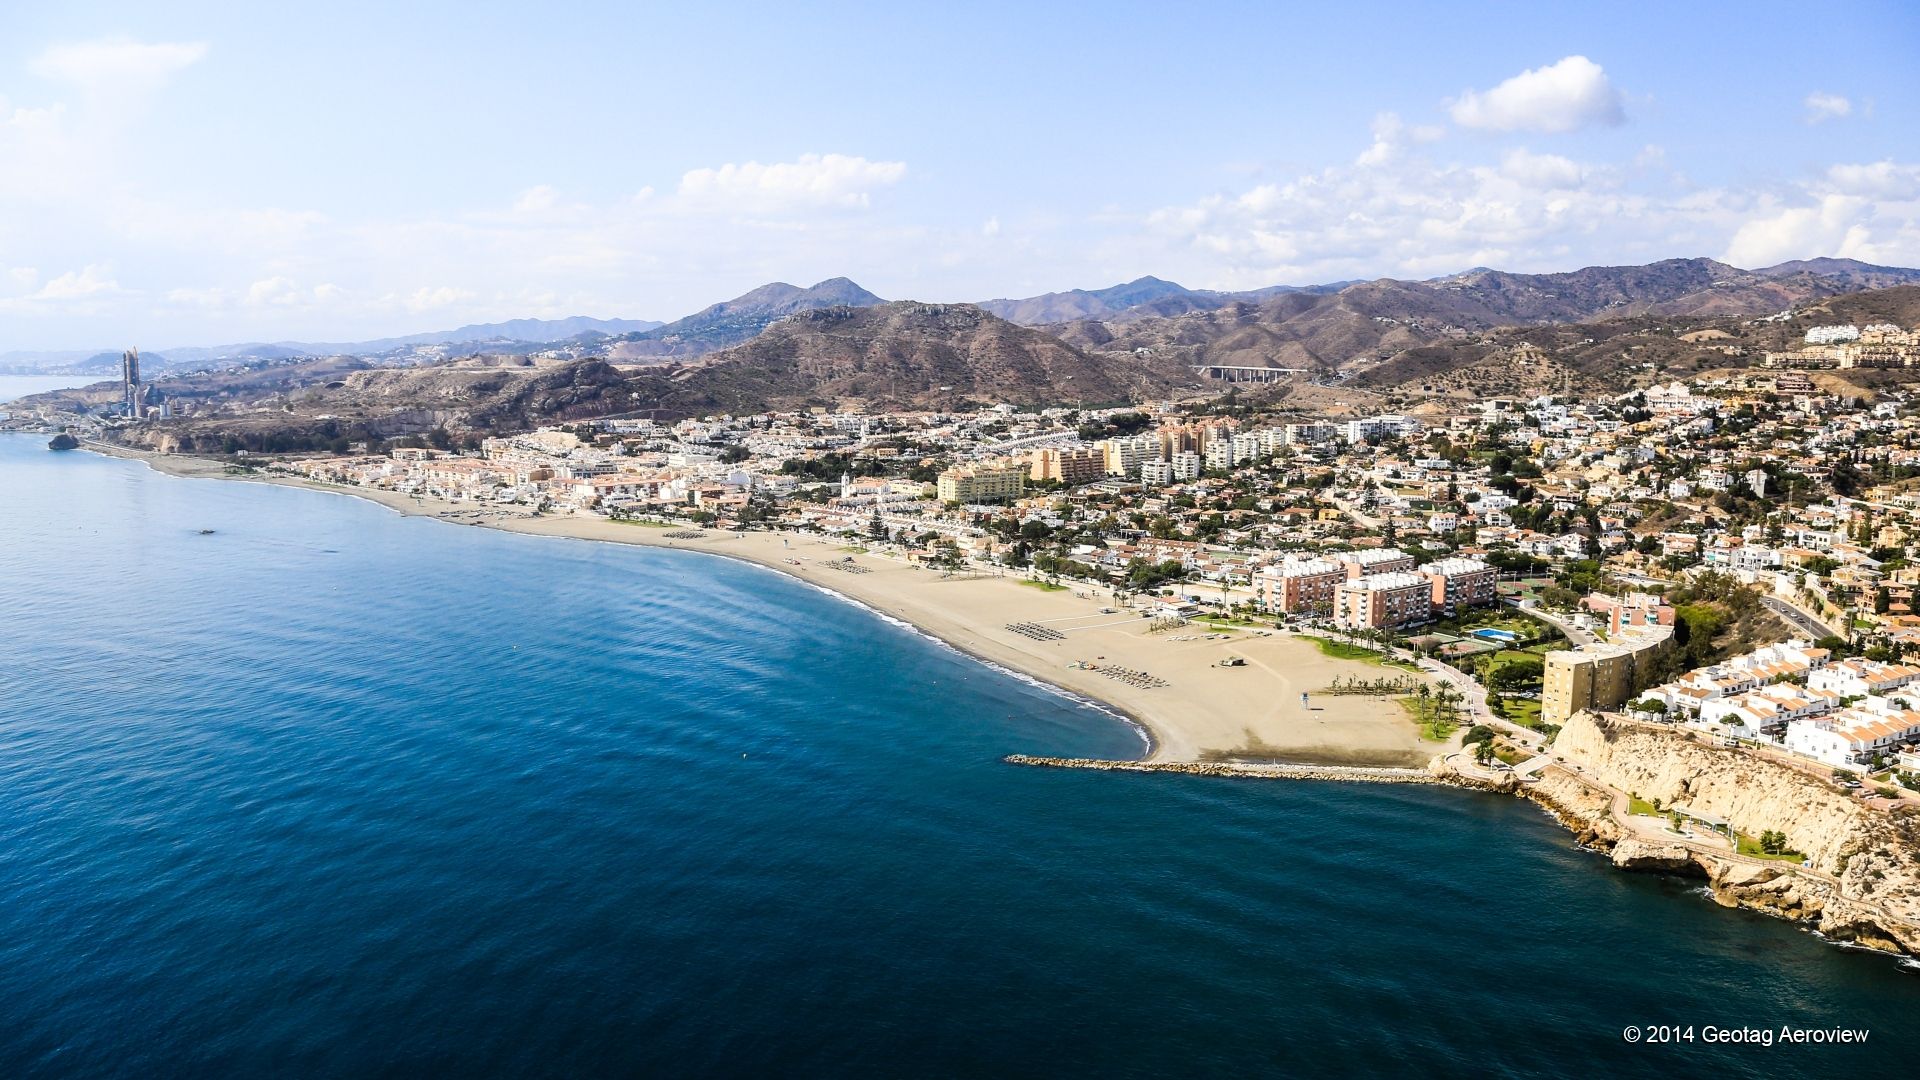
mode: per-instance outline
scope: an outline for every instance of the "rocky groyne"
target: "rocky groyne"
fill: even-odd
[[[1046,757],[1016,754],[1003,759],[1010,764],[1054,768],[1125,772],[1152,772],[1221,777],[1279,778],[1403,784],[1418,783],[1422,784],[1453,783],[1451,779],[1425,769],[1388,767],[1321,765],[1272,762],[1222,762],[1132,761]]]

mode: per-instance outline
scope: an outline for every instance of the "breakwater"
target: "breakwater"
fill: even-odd
[[[1300,779],[1399,784],[1452,784],[1456,779],[1415,768],[1323,765],[1273,762],[1222,762],[1134,761],[1053,757],[1013,754],[1002,759],[1010,764],[1039,767],[1104,771],[1173,773],[1202,776]]]

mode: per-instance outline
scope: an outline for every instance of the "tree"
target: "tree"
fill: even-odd
[[[1475,760],[1484,767],[1496,756],[1491,742],[1479,742],[1474,752]]]
[[[1487,680],[1490,685],[1503,689],[1509,690],[1535,682],[1544,677],[1544,661],[1539,659],[1526,658],[1512,660],[1500,666],[1493,671]]]

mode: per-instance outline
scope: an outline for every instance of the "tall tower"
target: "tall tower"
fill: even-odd
[[[130,419],[139,418],[140,400],[140,384],[139,357],[137,347],[123,352],[123,404],[126,416]]]

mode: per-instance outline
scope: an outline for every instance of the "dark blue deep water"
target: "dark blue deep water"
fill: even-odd
[[[704,556],[511,535],[411,518],[340,495],[158,475],[135,463],[44,450],[44,437],[0,437],[0,1076],[516,1075],[1105,1076],[1208,1075],[1734,1076],[1911,1074],[1920,980],[1887,958],[1833,948],[1783,922],[1717,909],[1685,884],[1613,873],[1528,804],[1456,791],[1029,770],[999,763],[1006,752],[1134,756],[1137,736],[1112,718],[986,668],[854,607],[764,570]],[[1628,1025],[1838,1025],[1871,1030],[1865,1049],[1626,1045]]]

